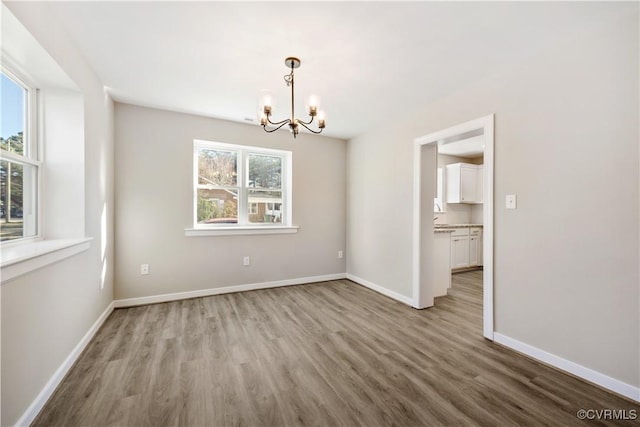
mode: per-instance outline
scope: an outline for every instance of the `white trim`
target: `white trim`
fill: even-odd
[[[1,248],[1,282],[2,284],[14,278],[80,253],[89,249],[92,238],[80,238],[78,239],[63,239],[41,240],[26,242]]]
[[[630,385],[601,373],[535,347],[504,335],[495,331],[493,341],[546,364],[566,372],[611,391],[626,397],[640,403],[640,388]]]
[[[494,339],[494,265],[493,261],[494,251],[494,138],[494,114],[484,117],[484,161],[483,212],[483,231],[482,229],[483,240],[483,334],[486,339]],[[488,240],[485,236],[489,236]]]
[[[264,289],[304,284],[342,279],[346,278],[345,273],[332,274],[266,282],[238,285],[175,293],[133,298],[123,299],[114,301],[114,307],[117,308],[159,303],[178,300],[210,296],[222,294]]]
[[[415,308],[425,308],[420,306],[421,294],[420,278],[421,252],[421,181],[421,150],[423,144],[417,140],[414,142],[413,165],[413,226],[412,273],[412,299],[411,306]]]
[[[421,282],[420,278],[421,270],[420,244],[421,232],[421,214],[420,203],[421,191],[420,187],[421,179],[421,149],[423,145],[435,143],[439,140],[479,129],[483,129],[485,140],[484,157],[483,224],[483,299],[483,337],[492,340],[494,333],[494,306],[493,275],[494,271],[493,258],[493,240],[494,236],[493,227],[494,181],[493,177],[494,159],[494,113],[486,116],[429,134],[418,138],[414,140],[414,158],[413,165],[414,169],[413,192],[413,300],[412,307],[421,308]]]
[[[87,332],[51,377],[36,398],[14,425],[19,426],[25,426],[30,425],[55,391],[68,372],[77,360],[96,333],[110,315],[114,308],[112,301]]]
[[[248,235],[271,234],[290,234],[298,232],[298,226],[257,226],[253,227],[247,226],[238,227],[234,226],[233,227],[223,228],[224,227],[216,228],[185,228],[185,237],[221,236],[234,235]]]
[[[413,306],[413,299],[411,298],[390,290],[386,288],[366,280],[354,275],[347,273],[346,276],[347,279],[381,294],[410,306]]]

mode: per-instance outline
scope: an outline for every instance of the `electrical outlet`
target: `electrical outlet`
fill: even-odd
[[[516,209],[516,195],[507,195],[506,198],[506,209]]]
[[[140,270],[140,274],[143,275],[148,275],[149,273],[149,264],[141,264]]]
[[[245,266],[249,266],[250,264],[250,256],[245,256],[243,259],[243,265]]]
[[[338,252],[338,258],[341,259],[343,258],[343,252],[344,251],[340,250]]]

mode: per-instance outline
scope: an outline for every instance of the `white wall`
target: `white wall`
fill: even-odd
[[[301,133],[296,140],[286,131],[267,134],[260,127],[232,122],[117,103],[116,108],[116,280],[115,299],[124,299],[319,276],[346,273],[345,259],[338,259],[337,252],[345,249],[346,185],[346,143],[342,140]],[[297,234],[238,236],[185,237],[184,229],[192,227],[193,139],[289,150],[293,152],[293,223],[300,227]],[[140,276],[141,263],[150,263],[150,275]],[[241,264],[245,255],[251,256],[251,264],[248,268]]]
[[[33,35],[80,89],[84,98],[84,208],[85,234],[93,238],[90,250],[2,284],[1,313],[1,425],[13,425],[22,416],[46,384],[104,311],[109,307],[113,297],[112,275],[113,267],[113,103],[105,94],[100,81],[78,52],[71,45],[57,23],[49,19],[46,4],[9,2],[7,6]],[[76,198],[71,203],[83,203]],[[65,191],[60,187],[53,191]],[[104,210],[104,226],[101,218]]]
[[[85,197],[84,142],[84,103],[82,93],[73,91],[39,88],[42,115],[41,122],[43,137],[43,157],[45,161],[43,174],[42,203],[42,223],[45,239],[63,238],[85,237],[85,216],[84,201]]]
[[[639,200],[638,13],[558,44],[554,48],[530,57],[499,74],[469,86],[428,106],[400,123],[393,122],[348,142],[348,272],[404,296],[411,297],[412,221],[412,145],[415,138],[495,112],[495,327],[498,332],[638,388],[640,384]],[[518,194],[518,210],[504,210],[505,194]],[[606,210],[614,204],[619,215],[615,221],[607,221]]]

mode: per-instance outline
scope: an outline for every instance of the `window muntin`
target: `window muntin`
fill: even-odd
[[[195,140],[194,145],[194,181],[195,185],[194,222],[196,228],[210,228],[244,226],[290,225],[290,205],[289,176],[291,165],[291,152]]]
[[[37,157],[37,147],[34,136],[36,92],[7,70],[3,70],[0,76],[0,243],[37,236],[37,207],[40,164]]]

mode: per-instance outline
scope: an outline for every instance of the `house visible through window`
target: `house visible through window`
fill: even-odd
[[[37,235],[37,205],[39,164],[35,134],[35,90],[29,87],[7,71],[2,71],[0,85],[0,242],[12,241]]]
[[[285,151],[194,140],[195,228],[246,226],[290,225],[291,220],[290,209],[290,189],[291,152]]]

